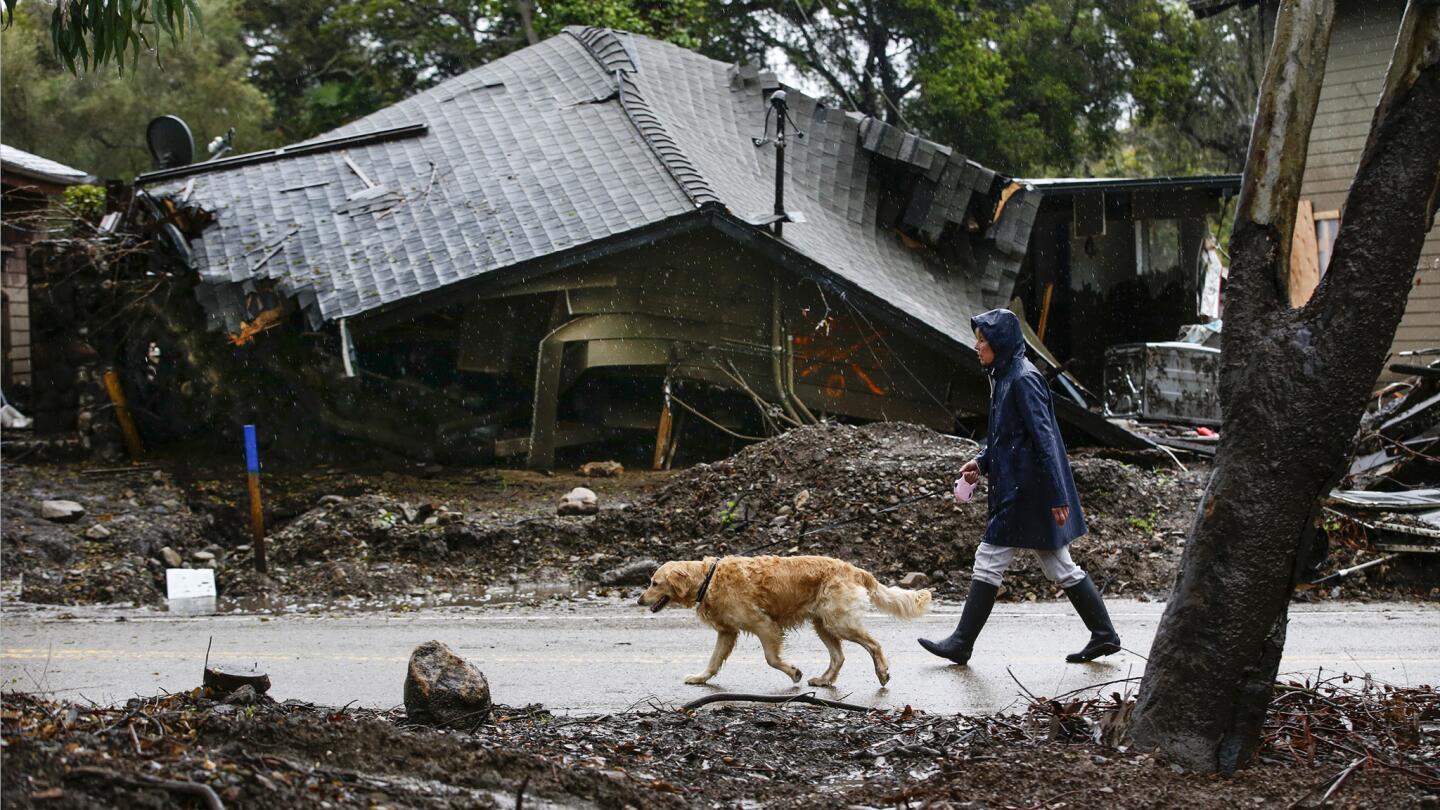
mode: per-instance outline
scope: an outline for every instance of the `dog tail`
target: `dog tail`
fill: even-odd
[[[871,577],[868,589],[873,606],[884,613],[904,619],[914,619],[926,613],[931,605],[932,592],[928,589],[920,590],[911,590],[881,584]]]

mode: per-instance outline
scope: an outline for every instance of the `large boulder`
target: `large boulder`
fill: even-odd
[[[418,646],[412,653],[404,686],[404,701],[408,718],[414,722],[470,731],[489,719],[492,703],[488,682],[479,670],[455,654],[443,643],[432,640]]]

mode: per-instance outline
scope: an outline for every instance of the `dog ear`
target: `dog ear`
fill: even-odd
[[[704,568],[703,564],[687,561],[674,564],[669,573],[667,582],[675,593],[677,598],[684,599],[693,599],[698,592],[700,577],[696,572],[697,568]]]

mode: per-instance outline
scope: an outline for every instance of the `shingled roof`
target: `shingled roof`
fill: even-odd
[[[685,217],[718,216],[747,228],[773,208],[775,150],[751,143],[764,127],[768,93],[780,86],[768,73],[732,66],[647,37],[607,29],[571,28],[302,145],[141,176],[151,193],[175,195],[215,213],[215,223],[192,241],[193,262],[202,282],[197,291],[215,329],[238,330],[244,296],[266,280],[299,303],[311,324],[364,315],[422,294]],[[950,224],[986,227],[1003,178],[946,148],[853,112],[834,109],[787,88],[792,116],[805,136],[788,144],[786,202],[804,218],[785,227],[781,244],[805,266],[869,293],[951,339],[968,339],[970,315],[1005,303],[1024,254],[1040,193],[1022,189],[1007,200],[1001,220],[961,258],[934,250]],[[899,188],[906,239],[879,217],[882,190]]]
[[[0,143],[0,167],[6,171],[45,182],[60,185],[72,185],[93,182],[95,178],[84,172],[53,160]]]

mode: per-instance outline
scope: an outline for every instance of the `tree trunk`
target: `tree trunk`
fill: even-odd
[[[520,18],[523,31],[529,45],[538,44],[540,40],[533,23],[533,16],[535,8],[534,0],[516,0],[516,7]]]
[[[1369,139],[1351,188],[1329,270],[1307,305],[1291,310],[1287,297],[1288,255],[1308,140],[1323,74],[1333,12],[1332,0],[1290,0],[1281,5],[1269,66],[1262,87],[1232,242],[1232,266],[1221,365],[1221,396],[1225,419],[1214,471],[1194,517],[1180,573],[1152,648],[1130,731],[1136,745],[1163,752],[1188,769],[1229,772],[1248,763],[1255,750],[1283,649],[1289,599],[1321,498],[1342,475],[1366,401],[1384,363],[1411,289],[1423,240],[1433,221],[1440,173],[1440,1],[1410,0]]]

